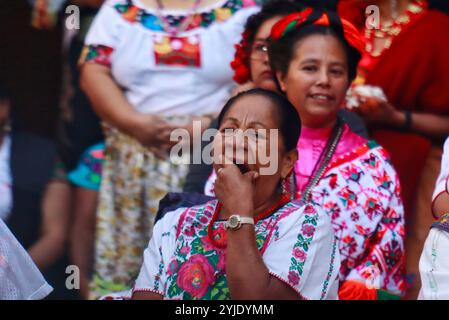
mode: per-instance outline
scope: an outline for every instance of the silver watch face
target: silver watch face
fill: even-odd
[[[240,222],[240,217],[236,215],[232,215],[228,220],[228,224],[229,228],[237,228],[239,226]]]

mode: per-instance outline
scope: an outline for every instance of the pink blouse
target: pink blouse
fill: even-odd
[[[333,128],[308,128],[302,127],[300,138],[297,145],[298,155],[298,160],[295,165],[295,173],[297,190],[302,192],[309,180],[313,170],[319,158],[322,151],[325,147]],[[345,124],[343,133],[340,141],[330,161],[331,162],[337,158],[345,154],[366,143],[366,139],[351,131],[347,124]]]

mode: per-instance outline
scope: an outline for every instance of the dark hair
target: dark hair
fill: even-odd
[[[306,7],[300,3],[300,1],[295,2],[287,0],[272,0],[265,3],[259,12],[249,17],[245,25],[244,31],[248,33],[248,46],[247,50],[251,50],[251,47],[255,39],[256,34],[264,22],[274,17],[279,16],[284,16],[296,12],[303,10]]]
[[[10,101],[11,99],[11,95],[8,89],[2,84],[4,83],[0,83],[0,101]]]
[[[218,117],[218,127],[220,127],[225,116],[232,106],[240,99],[247,96],[252,96],[256,95],[264,97],[270,100],[272,104],[277,110],[276,114],[278,115],[279,129],[283,139],[287,151],[295,149],[297,145],[301,129],[301,121],[298,113],[296,109],[286,97],[275,92],[265,89],[257,88],[242,92],[228,100],[222,109]]]
[[[429,9],[432,9],[439,10],[447,14],[449,14],[449,4],[447,1],[435,0],[429,0],[428,6],[429,4]]]
[[[337,4],[336,0],[328,1],[330,0],[269,0],[264,4],[259,12],[249,17],[245,25],[244,31],[249,33],[248,42],[251,46],[253,44],[256,33],[264,22],[276,16],[284,16],[296,12],[302,11],[307,7],[327,9],[332,10],[336,10]]]
[[[305,37],[317,34],[326,35],[331,35],[337,38],[343,45],[346,53],[348,65],[348,72],[349,84],[356,78],[358,64],[361,58],[361,55],[358,50],[350,46],[342,34],[332,27],[311,24],[303,27],[299,27],[287,33],[286,35],[275,41],[270,42],[268,51],[269,55],[270,64],[273,71],[279,71],[283,74],[287,74],[290,63],[293,58],[295,48],[297,43]]]

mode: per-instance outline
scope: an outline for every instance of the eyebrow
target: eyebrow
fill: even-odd
[[[301,65],[309,63],[319,63],[320,61],[318,59],[310,58],[308,59],[307,59],[303,61],[301,61]],[[346,66],[345,64],[337,61],[336,61],[329,63],[332,65],[336,65],[344,67]]]

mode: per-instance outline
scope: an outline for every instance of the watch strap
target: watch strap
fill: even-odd
[[[240,217],[240,223],[243,224],[249,224],[254,225],[255,223],[253,218],[251,217]]]

